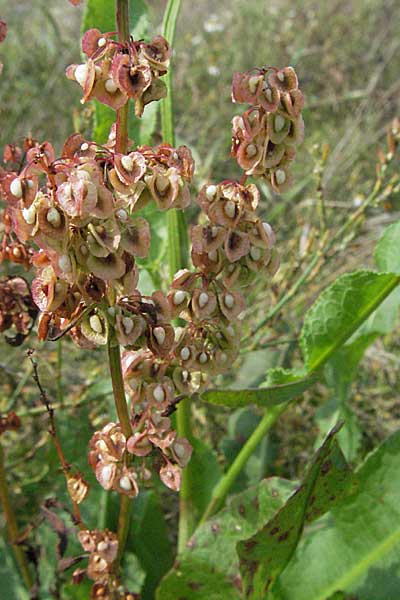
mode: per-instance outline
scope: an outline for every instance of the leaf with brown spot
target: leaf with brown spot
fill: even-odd
[[[245,597],[254,600],[264,597],[267,589],[284,569],[290,560],[296,548],[303,530],[304,524],[315,519],[331,508],[332,503],[331,497],[340,498],[347,492],[352,477],[352,473],[341,451],[336,439],[340,426],[336,426],[331,431],[314,457],[307,471],[302,484],[284,505],[266,525],[251,537],[237,544],[237,550],[240,560],[240,569],[243,579]]]
[[[193,600],[238,600],[242,599],[238,558],[236,552],[236,544],[239,540],[244,539],[255,533],[266,519],[271,517],[293,490],[293,483],[273,478],[261,482],[258,486],[251,488],[231,499],[230,505],[210,521],[205,523],[197,529],[194,536],[183,553],[179,557],[179,564],[166,575],[157,591],[156,600],[175,600],[182,594]],[[199,584],[193,588],[193,582]]]

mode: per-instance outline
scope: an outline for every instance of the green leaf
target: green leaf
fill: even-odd
[[[300,339],[307,367],[310,372],[316,371],[347,340],[377,307],[400,283],[400,277],[392,274],[377,273],[370,271],[357,271],[340,277],[324,291],[306,315]]]
[[[266,519],[272,516],[289,495],[293,488],[291,483],[277,478],[261,481],[257,488],[252,488],[237,496],[233,497],[228,507],[219,513],[217,517],[210,520],[197,529],[184,552],[178,557],[174,569],[170,571],[162,581],[156,595],[157,600],[176,600],[180,598],[187,598],[191,600],[238,600],[242,597],[240,592],[238,559],[235,549],[236,542],[254,533]]]
[[[237,550],[240,560],[240,569],[243,579],[245,598],[257,599],[264,598],[271,585],[287,565],[295,550],[301,536],[305,522],[310,522],[322,515],[347,491],[351,477],[351,472],[337,442],[336,437],[339,427],[335,427],[328,435],[321,447],[314,457],[301,486],[267,524],[253,535],[247,539],[238,543]]]
[[[192,438],[191,443],[193,448],[193,452],[190,463],[191,467],[191,484],[193,503],[197,510],[199,515],[202,515],[210,500],[213,489],[222,475],[221,468],[219,464],[217,455],[211,447],[198,438]]]
[[[339,432],[338,440],[347,460],[354,460],[361,444],[362,433],[356,416],[353,412],[349,402],[352,382],[357,373],[357,368],[368,346],[372,344],[377,337],[378,333],[370,333],[359,336],[352,342],[345,345],[334,354],[325,366],[325,378],[328,385],[333,391],[333,396],[322,406],[318,410],[316,414],[316,421],[319,427],[320,431],[316,444],[321,444],[322,439],[335,423],[339,421],[344,421],[344,425]]]
[[[202,393],[201,398],[209,403],[236,408],[246,406],[249,404],[256,404],[264,407],[268,407],[286,402],[300,395],[311,386],[315,379],[311,378],[295,378],[291,382],[262,388],[239,390],[209,390]]]
[[[399,250],[400,228],[400,221],[391,225],[386,228],[376,247],[374,255],[375,261],[380,271],[394,273],[400,275],[400,255]]]
[[[28,600],[29,595],[24,586],[18,572],[11,548],[8,544],[7,545],[0,535],[0,569],[1,593],[6,600]]]
[[[132,510],[131,523],[127,544],[127,548],[134,552],[146,574],[142,595],[142,600],[152,600],[157,586],[161,578],[173,564],[173,558],[172,547],[169,539],[164,516],[157,496],[154,491],[143,490],[134,501]]]
[[[82,32],[92,28],[96,28],[103,32],[114,31],[116,30],[115,12],[115,3],[108,0],[87,0],[82,22]]]
[[[307,533],[294,558],[277,583],[274,598],[282,600],[325,600],[338,591],[353,593],[362,600],[393,600],[399,596],[400,570],[399,560],[400,546],[400,479],[399,472],[400,450],[400,431],[390,437],[368,457],[356,474],[357,487],[354,493],[338,503],[327,518],[317,523],[318,527]]]

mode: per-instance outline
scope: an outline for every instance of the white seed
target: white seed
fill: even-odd
[[[218,228],[217,226],[212,226],[211,230],[211,234],[214,239],[218,234],[219,229]]]
[[[98,315],[95,314],[90,317],[89,322],[91,329],[100,335],[103,331],[103,329],[101,321]]]
[[[254,94],[256,90],[260,80],[259,76],[252,76],[249,80],[248,85],[249,89],[252,94]]]
[[[217,186],[213,185],[209,185],[206,189],[206,196],[209,201],[213,200],[216,194],[217,190]]]
[[[51,207],[48,211],[46,217],[46,219],[53,227],[58,228],[61,224],[61,216],[59,212],[55,207]]]
[[[181,327],[176,327],[174,333],[174,338],[175,342],[178,342],[182,335],[184,331],[185,330]]]
[[[130,480],[128,476],[124,476],[119,480],[119,484],[122,489],[126,491],[130,491],[132,489],[132,485]]]
[[[266,97],[269,103],[270,101],[270,104],[273,100],[273,96],[271,88],[267,87],[264,91]]]
[[[179,290],[177,291],[176,291],[173,297],[173,304],[176,306],[180,305],[185,299],[187,296],[187,295],[184,291],[180,290]]]
[[[166,191],[169,186],[169,179],[163,175],[157,175],[155,183],[155,186],[158,192],[162,194]]]
[[[189,359],[190,357],[190,349],[186,346],[185,346],[181,349],[180,353],[181,359],[185,361]]]
[[[250,255],[253,261],[258,261],[261,257],[261,249],[257,247],[253,246],[252,246],[250,250]]]
[[[235,216],[236,210],[236,206],[234,201],[232,200],[227,200],[229,201],[225,202],[224,209],[225,214],[230,218],[233,219]]]
[[[21,250],[17,247],[14,247],[12,251],[13,256],[17,257],[15,258],[20,258],[22,253],[21,254]]]
[[[26,181],[27,186],[29,189],[33,189],[34,187],[34,182],[32,180],[28,179]]]
[[[165,393],[163,388],[161,385],[157,385],[154,390],[153,393],[153,395],[156,401],[160,403],[164,401],[165,399]]]
[[[86,182],[90,182],[91,180],[91,176],[89,172],[84,169],[82,169],[77,172],[77,177],[81,180]],[[70,188],[71,190],[71,185],[69,184],[68,184]]]
[[[228,357],[226,353],[221,353],[220,357],[220,361],[223,363],[225,363],[227,361]]]
[[[234,327],[233,329],[232,325],[229,325],[226,329],[226,331],[230,337],[233,337],[235,334]]]
[[[97,43],[98,47],[104,47],[107,42],[106,38],[102,37],[100,38],[99,39]]]
[[[183,458],[185,454],[185,449],[183,445],[178,443],[175,443],[174,446],[174,451],[178,458]]]
[[[285,76],[283,72],[282,71],[278,71],[277,76],[277,77],[280,82],[284,82],[285,78]]]
[[[122,324],[126,335],[128,335],[132,332],[134,325],[134,324],[133,320],[129,317],[123,317],[122,320]]]
[[[229,273],[233,273],[235,271],[236,267],[234,264],[229,264],[231,265],[228,265],[227,269]]]
[[[262,224],[263,228],[266,233],[268,237],[273,236],[273,231],[271,227],[267,222],[263,222]]]
[[[124,155],[121,159],[121,163],[124,169],[129,172],[133,171],[134,166],[134,162],[131,156],[127,155]]]
[[[198,358],[198,360],[200,364],[204,364],[208,361],[208,357],[206,353],[205,352],[201,352]]]
[[[234,302],[234,297],[230,294],[226,294],[224,297],[224,303],[226,306],[226,307],[230,309],[233,308],[235,301]]]
[[[208,257],[211,261],[216,262],[218,258],[218,252],[215,250],[208,252]]]
[[[275,175],[276,181],[278,185],[282,185],[286,180],[286,174],[284,170],[282,169],[278,169],[275,173]]]
[[[112,78],[108,78],[110,79],[107,79],[104,85],[107,92],[111,94],[114,94],[118,89],[118,87]]]
[[[36,216],[36,208],[33,203],[29,208],[24,208],[22,211],[22,215],[24,219],[27,224],[31,225],[35,222]]]
[[[98,552],[105,552],[108,550],[109,546],[108,542],[102,541],[97,545],[97,548]]]
[[[88,72],[88,65],[86,64],[81,64],[76,67],[74,74],[75,79],[79,84],[82,87],[84,87],[86,80]]]
[[[115,317],[116,311],[116,307],[114,306],[110,306],[107,310],[108,314],[112,317]]]
[[[185,384],[188,380],[189,376],[189,372],[187,370],[183,370],[182,373],[182,379]]]
[[[285,120],[281,115],[277,115],[275,118],[274,127],[275,131],[278,132],[282,131],[285,126]]]
[[[128,214],[126,210],[122,208],[121,208],[117,210],[116,213],[117,218],[124,222],[126,222],[128,219]]]
[[[82,152],[84,152],[88,150],[89,148],[89,144],[86,142],[85,142],[81,144],[80,148]]]
[[[102,468],[102,479],[106,485],[110,483],[110,480],[113,474],[113,465],[111,464],[109,465],[107,465]]]
[[[95,68],[95,76],[97,79],[101,77],[102,75],[102,70],[100,66],[98,65],[96,65]]]
[[[72,270],[72,266],[71,261],[68,255],[61,255],[58,261],[59,268],[65,273],[70,273]]]
[[[246,149],[246,154],[248,158],[250,158],[254,157],[257,153],[257,148],[255,144],[249,144]]]
[[[162,346],[165,340],[166,335],[165,330],[163,327],[155,327],[153,331],[154,336],[156,339],[157,343],[161,346]]]
[[[198,299],[198,304],[200,308],[201,308],[205,307],[209,300],[209,297],[207,293],[205,292],[201,292]]]
[[[132,391],[136,391],[139,387],[139,383],[138,380],[134,379],[133,379],[129,381],[129,385],[132,390]]]
[[[81,244],[80,249],[81,254],[84,256],[86,256],[88,253],[88,249],[86,245],[85,244]]]
[[[21,198],[23,194],[23,191],[21,181],[19,178],[15,178],[11,183],[10,186],[10,190],[13,196],[18,197],[16,198]]]

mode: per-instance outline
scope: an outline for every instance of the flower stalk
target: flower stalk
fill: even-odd
[[[128,439],[132,432],[124,388],[121,365],[120,348],[118,344],[112,346],[109,340],[108,345],[108,351],[109,363],[116,409],[123,434]],[[118,541],[118,553],[116,561],[116,568],[119,565],[124,552],[129,529],[130,519],[131,499],[127,496],[121,494],[117,533]],[[116,151],[126,154],[128,141],[129,102],[126,102],[117,112],[116,137]],[[129,39],[129,0],[116,0],[116,19],[119,42],[124,43]]]

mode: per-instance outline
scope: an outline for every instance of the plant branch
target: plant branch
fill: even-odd
[[[66,459],[60,442],[58,438],[57,433],[54,416],[54,409],[48,398],[45,390],[43,387],[39,377],[38,367],[37,363],[33,357],[33,350],[28,350],[27,354],[32,366],[33,371],[32,375],[40,394],[40,399],[49,417],[50,425],[49,432],[54,444],[61,467],[67,482],[71,473],[70,465]],[[85,527],[82,520],[78,503],[71,497],[71,501],[73,506],[73,512],[75,520],[77,526],[84,530]]]
[[[4,452],[1,442],[0,444],[0,502],[4,513],[10,542],[21,574],[28,591],[32,588],[34,581],[30,570],[28,561],[25,553],[21,546],[17,542],[19,535],[17,523],[6,480],[6,472],[4,462]]]

